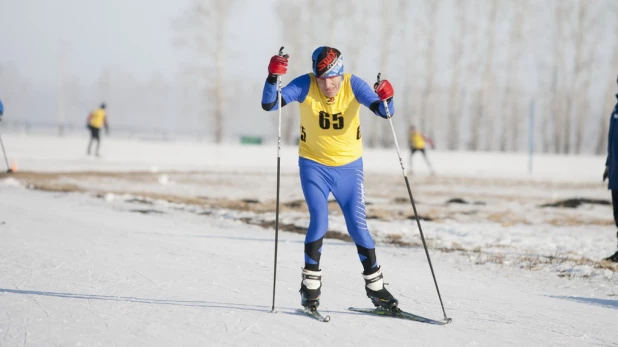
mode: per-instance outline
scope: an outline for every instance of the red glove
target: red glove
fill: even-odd
[[[435,149],[435,145],[432,139],[428,137],[424,137],[425,141],[427,141],[430,145],[432,149]]]
[[[394,93],[393,87],[392,86],[388,80],[383,80],[374,84],[374,89],[381,101],[384,101],[389,99],[393,97]]]
[[[283,75],[287,72],[288,60],[288,55],[276,55],[271,58],[268,68],[268,70],[269,74],[274,75]]]

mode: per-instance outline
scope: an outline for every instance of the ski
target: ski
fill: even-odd
[[[330,320],[330,316],[324,316],[317,311],[318,310],[302,309],[297,309],[298,313],[312,317],[321,322],[329,322]]]
[[[407,312],[400,310],[402,309],[397,308],[393,310],[389,310],[381,308],[363,308],[349,307],[349,310],[357,312],[375,315],[392,317],[409,320],[431,324],[438,325],[444,325],[449,323],[453,320],[450,317],[445,320],[436,320],[420,316]]]

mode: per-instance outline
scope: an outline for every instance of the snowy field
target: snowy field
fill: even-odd
[[[609,193],[600,181],[605,158],[592,156],[534,156],[530,175],[526,154],[428,152],[438,175],[430,176],[421,158],[416,156],[410,181],[440,289],[451,324],[440,326],[353,313],[346,308],[372,306],[364,294],[360,262],[345,232],[345,224],[336,203],[332,203],[329,232],[322,255],[323,289],[320,310],[333,319],[325,324],[294,313],[299,306],[300,270],[303,264],[303,232],[309,221],[299,184],[296,147],[282,148],[281,207],[276,300],[276,313],[271,313],[273,276],[276,146],[217,145],[195,142],[154,142],[103,138],[102,158],[85,156],[86,139],[2,134],[7,153],[17,172],[10,176],[0,174],[0,346],[377,346],[618,346],[618,266],[600,260],[617,250]],[[443,318],[395,150],[365,150],[368,225],[378,243],[377,254],[390,288],[403,309],[436,319]],[[570,208],[559,203],[571,199]]]

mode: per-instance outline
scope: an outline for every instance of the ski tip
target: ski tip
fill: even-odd
[[[331,318],[329,317],[331,316],[322,316],[317,310],[303,309],[297,309],[298,313],[310,316],[321,322],[329,322]]]

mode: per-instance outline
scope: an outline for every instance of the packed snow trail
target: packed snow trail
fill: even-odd
[[[615,318],[618,313],[618,298],[607,294],[616,291],[615,282],[580,279],[570,280],[542,273],[489,265],[479,266],[454,253],[433,253],[432,257],[447,311],[453,322],[444,327],[349,312],[348,307],[370,307],[370,300],[364,296],[363,281],[353,245],[345,242],[326,240],[323,252],[323,291],[320,312],[333,318],[328,325],[298,315],[300,274],[302,263],[303,235],[280,233],[276,313],[271,314],[273,231],[211,216],[200,216],[164,207],[158,215],[131,212],[136,206],[122,201],[106,201],[89,195],[39,192],[12,185],[0,179],[0,345],[122,345],[145,346],[194,345],[239,346],[248,345],[290,346],[341,345],[367,346],[384,345],[537,345],[615,345]],[[441,312],[422,248],[383,247],[377,249],[389,288],[407,310],[426,317],[441,318]]]

